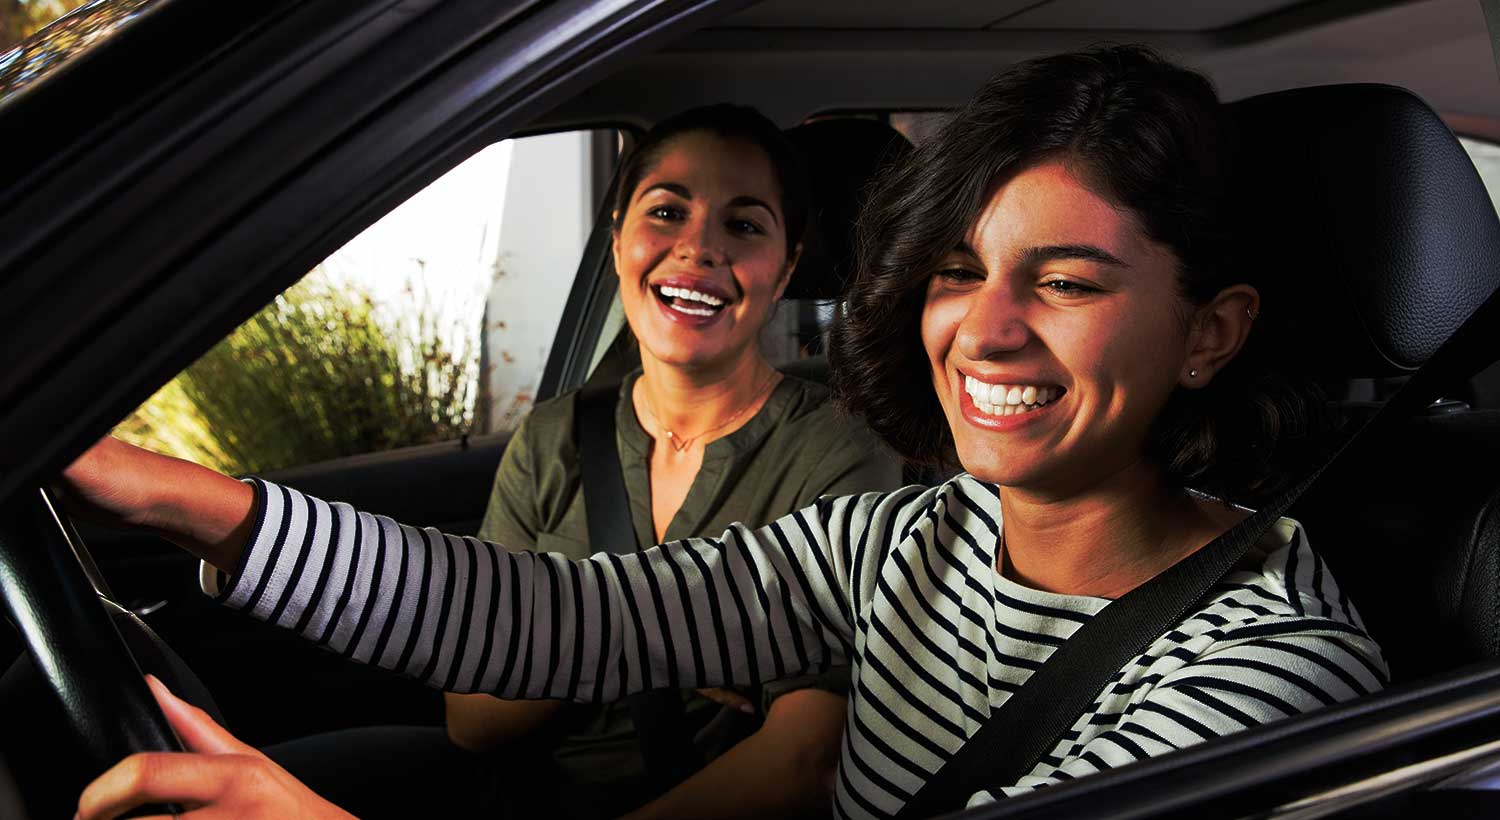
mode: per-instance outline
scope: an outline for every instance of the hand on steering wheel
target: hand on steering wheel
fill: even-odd
[[[316,820],[353,817],[322,798],[256,749],[239,741],[204,712],[172,694],[160,681],[148,674],[147,682],[164,715],[183,743],[188,752],[149,752],[130,755],[86,787],[79,801],[77,820],[111,820],[138,806],[150,803],[173,803],[184,806],[193,820],[220,818],[309,818]]]

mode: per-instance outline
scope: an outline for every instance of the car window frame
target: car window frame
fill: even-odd
[[[153,89],[116,125],[115,140],[57,147],[85,176],[23,181],[0,191],[0,291],[18,298],[0,334],[0,346],[23,352],[0,377],[0,500],[62,464],[332,250],[482,146],[513,132],[558,101],[592,84],[623,60],[656,47],[743,3],[720,0],[569,0],[541,5],[368,2],[302,5],[242,35],[182,85]],[[101,60],[143,40],[173,17],[159,12],[131,27],[138,35],[103,44]],[[152,148],[139,156],[129,153],[139,143]],[[44,83],[31,100],[50,98]]]

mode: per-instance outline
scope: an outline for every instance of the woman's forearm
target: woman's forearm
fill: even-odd
[[[842,590],[818,583],[824,574],[790,568],[789,551],[819,548],[801,533],[819,529],[814,522],[755,531],[733,527],[722,540],[696,539],[631,554],[604,554],[576,562],[554,554],[507,551],[500,546],[408,526],[266,483],[252,543],[222,599],[228,605],[290,629],[349,657],[416,677],[446,691],[492,693],[507,699],[556,699],[606,703],[643,689],[753,684],[848,660],[850,626],[840,617]]]
[[[236,568],[254,525],[255,499],[253,487],[200,465],[145,450],[110,437],[97,443],[63,472],[61,484],[72,511],[99,522],[146,528],[178,544],[219,569],[231,572]]]
[[[168,498],[166,523],[156,527],[163,535],[224,572],[234,571],[245,548],[254,523],[255,493],[249,485],[198,465],[180,461]]]
[[[817,689],[804,689],[788,693],[775,701],[765,723],[759,730],[664,795],[627,816],[629,820],[670,820],[681,818],[825,817],[829,815],[847,701],[843,696]]]

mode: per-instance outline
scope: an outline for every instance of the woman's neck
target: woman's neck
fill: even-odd
[[[747,408],[758,403],[769,393],[768,386],[777,373],[756,350],[722,367],[688,369],[664,363],[648,355],[642,357],[642,374],[636,392],[647,402],[649,413],[660,426],[681,437],[694,439],[709,430],[719,437],[734,429],[754,414]],[[721,425],[725,430],[714,430]]]
[[[1033,588],[1065,594],[1117,598],[1180,560],[1218,534],[1219,526],[1190,495],[1167,484],[1160,470],[1140,461],[1065,499],[1041,496],[1019,488],[1001,487],[1004,547],[998,569],[1008,578]]]

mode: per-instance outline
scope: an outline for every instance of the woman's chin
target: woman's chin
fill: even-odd
[[[638,336],[644,354],[669,367],[692,370],[731,368],[745,356],[755,354],[755,339],[740,339],[730,334],[711,332],[672,332],[669,328],[668,332],[653,332],[647,337]]]
[[[981,481],[999,486],[1022,488],[1045,482],[1048,476],[1039,474],[1047,471],[1038,470],[1036,464],[1029,464],[1013,455],[1007,459],[1004,454],[989,450],[973,450],[966,452],[962,449],[958,452],[960,464],[968,474]]]
[[[660,364],[676,370],[689,371],[706,371],[726,369],[736,358],[732,350],[724,346],[693,345],[673,342],[668,342],[648,345],[643,344],[644,351]]]
[[[1003,471],[979,469],[971,469],[965,466],[965,471],[971,476],[979,481],[997,486],[1012,486],[1011,477]]]
[[[959,463],[968,474],[984,482],[999,485],[1005,485],[1011,483],[1014,479],[1013,470],[1006,469],[1006,463],[996,454],[987,452],[971,453],[959,451]]]

